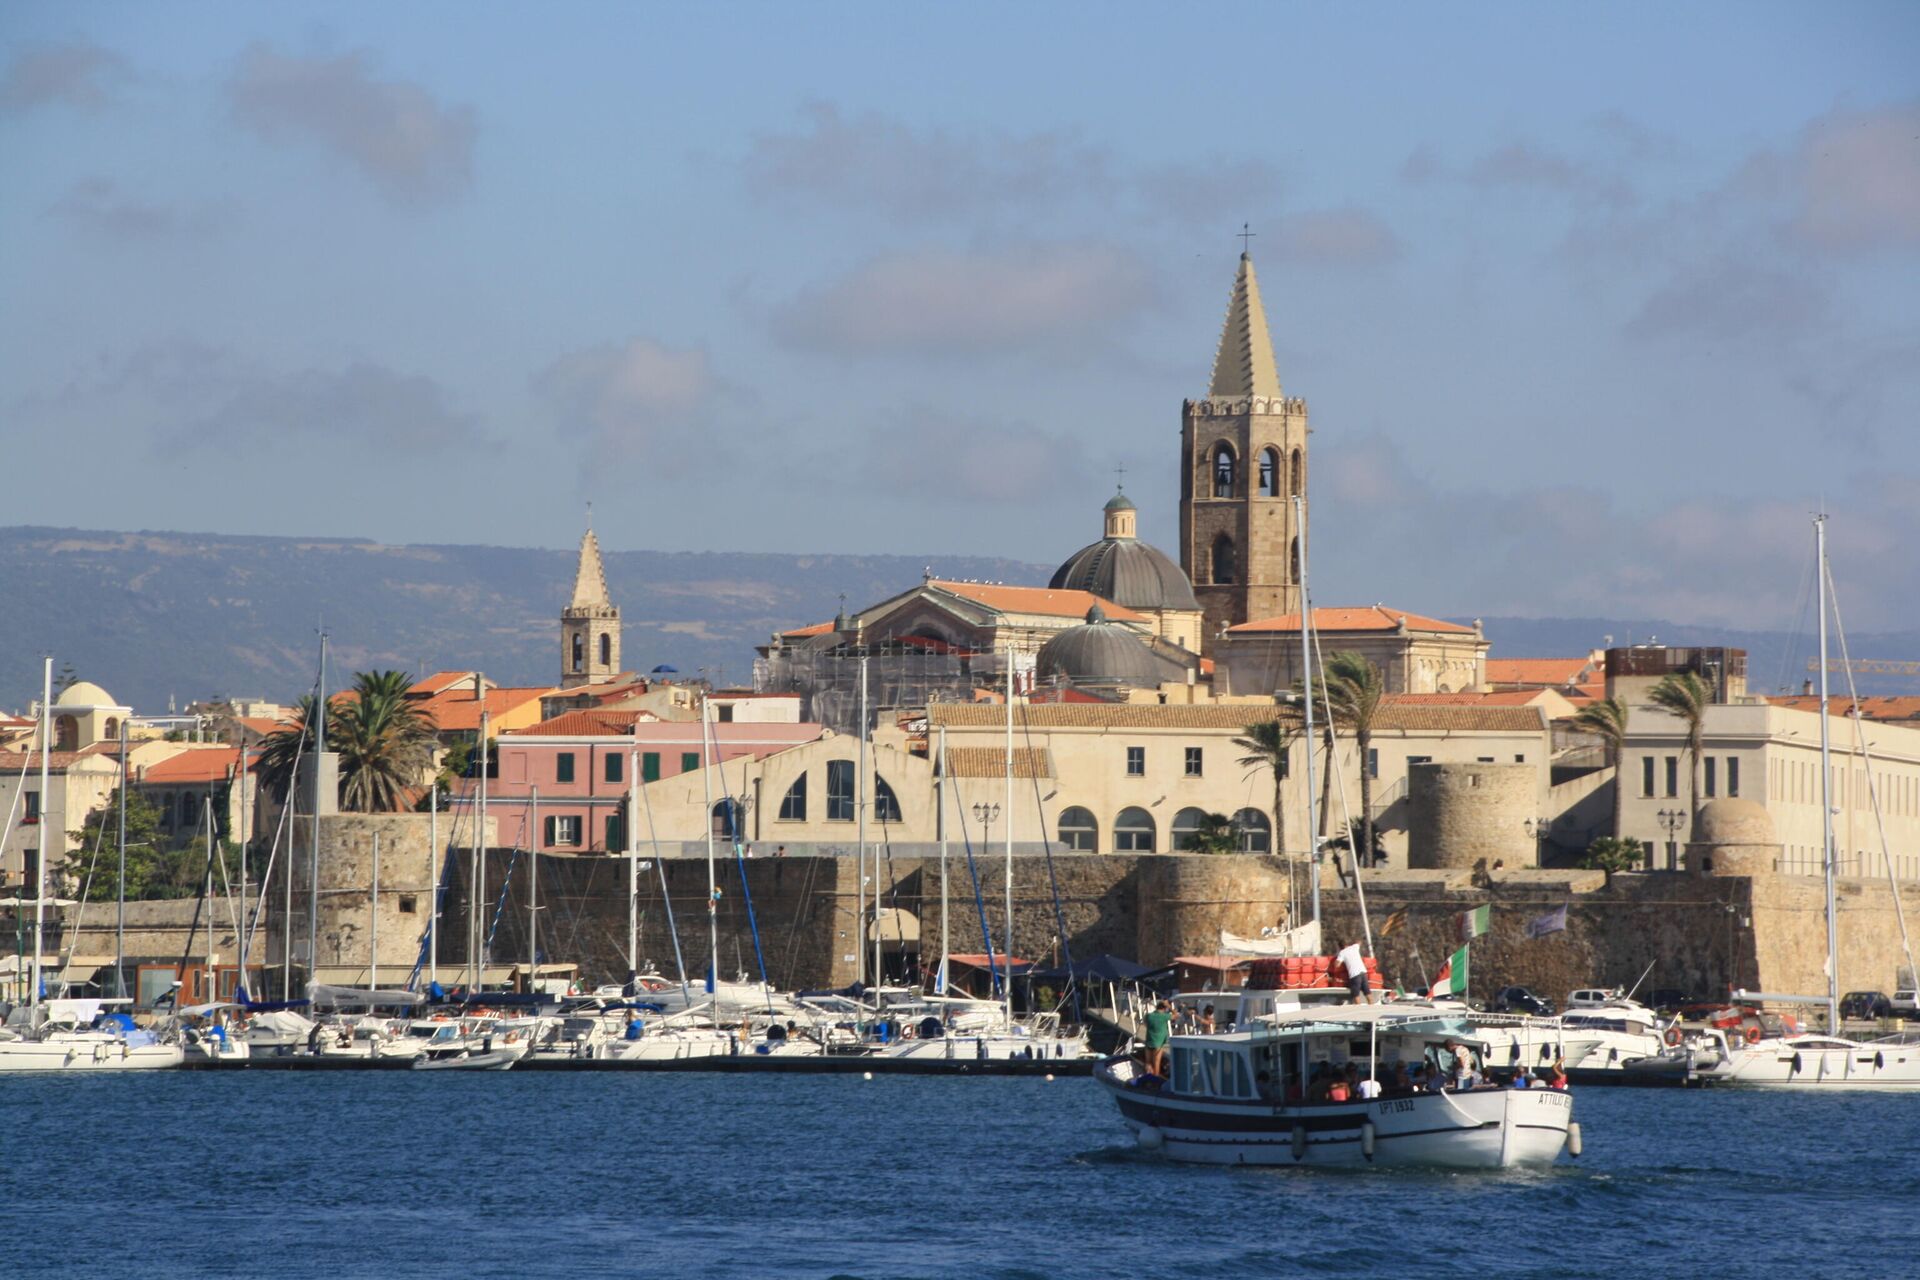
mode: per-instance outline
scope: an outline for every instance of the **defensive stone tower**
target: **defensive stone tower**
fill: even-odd
[[[1181,563],[1204,613],[1202,652],[1211,657],[1224,626],[1291,613],[1299,608],[1296,524],[1291,497],[1305,494],[1308,420],[1305,400],[1283,396],[1252,260],[1242,254],[1206,397],[1182,405]]]

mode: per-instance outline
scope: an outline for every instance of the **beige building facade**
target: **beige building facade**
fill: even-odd
[[[1468,626],[1423,616],[1377,604],[1373,606],[1315,608],[1312,620],[1319,647],[1323,653],[1358,652],[1382,670],[1389,693],[1441,694],[1486,690],[1486,658],[1490,647],[1478,623]],[[1245,622],[1228,629],[1217,648],[1216,684],[1224,695],[1269,695],[1292,688],[1300,679],[1301,621],[1297,612]]]

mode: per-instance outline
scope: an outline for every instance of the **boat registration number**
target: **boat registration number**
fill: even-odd
[[[1410,1099],[1389,1099],[1380,1101],[1377,1105],[1379,1114],[1384,1115],[1399,1112],[1413,1112],[1415,1108],[1414,1102]]]

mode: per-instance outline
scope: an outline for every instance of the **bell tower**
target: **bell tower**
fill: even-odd
[[[562,671],[560,686],[565,689],[611,681],[621,672],[621,632],[620,611],[609,599],[598,540],[590,526],[582,538],[572,598],[561,614]]]
[[[1223,627],[1295,612],[1300,604],[1297,576],[1297,536],[1292,497],[1306,494],[1307,405],[1282,393],[1252,259],[1242,253],[1206,396],[1183,402],[1180,508],[1181,562],[1203,611],[1201,652],[1213,656]]]

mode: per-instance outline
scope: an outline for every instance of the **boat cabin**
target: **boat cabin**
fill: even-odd
[[[1356,1067],[1361,1078],[1376,1080],[1387,1094],[1396,1090],[1396,1068],[1403,1067],[1420,1078],[1438,1081],[1451,1078],[1463,1063],[1479,1071],[1486,1062],[1487,1044],[1469,1034],[1464,1023],[1453,1019],[1362,1016],[1355,1019],[1322,1017],[1305,1010],[1234,1033],[1172,1037],[1168,1090],[1177,1094],[1230,1101],[1275,1103],[1313,1101],[1317,1085],[1343,1078],[1348,1065]]]

